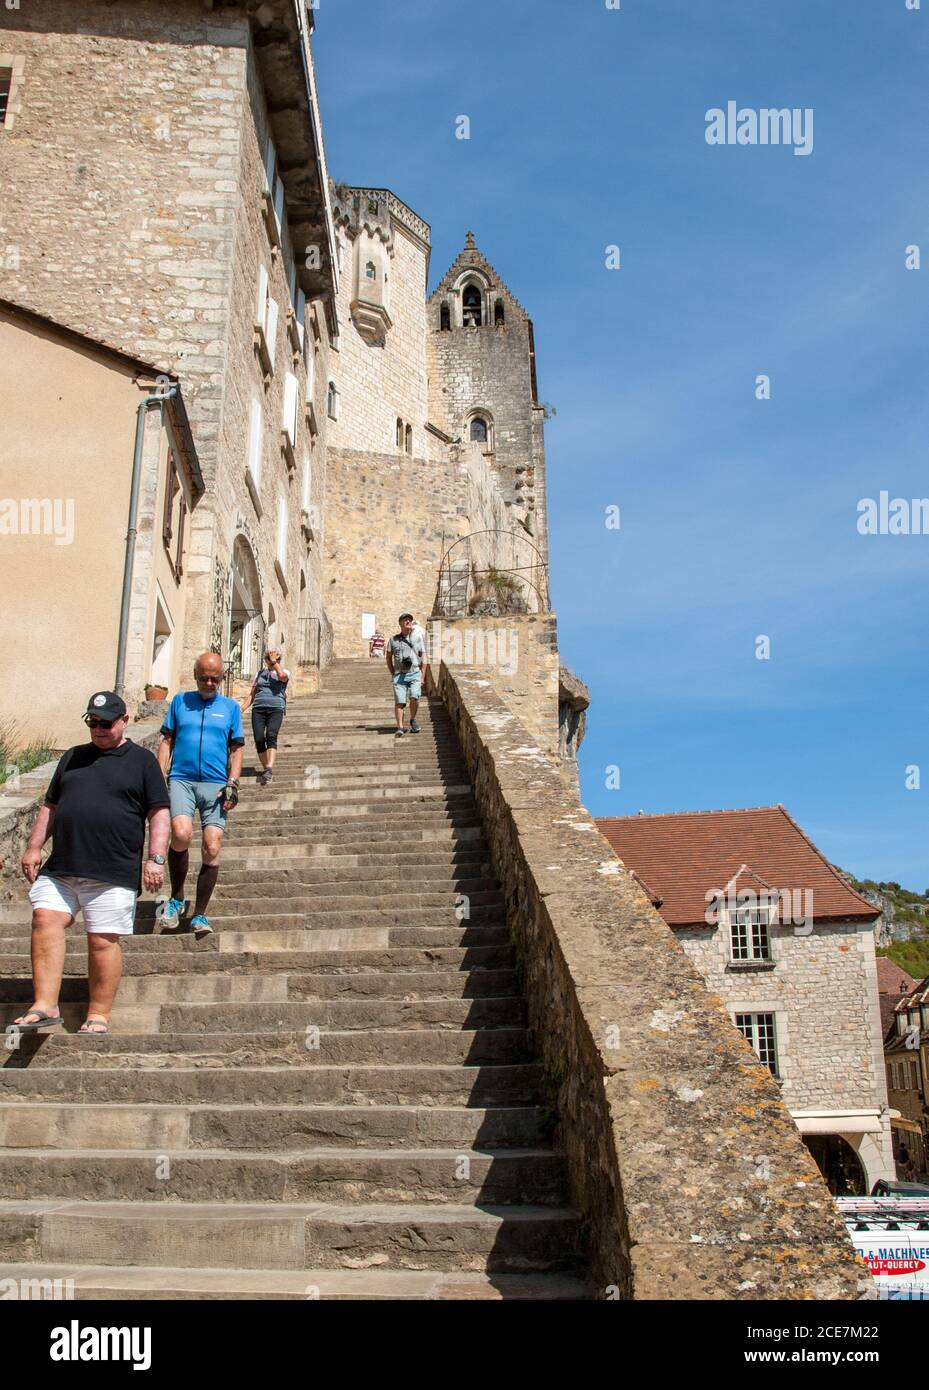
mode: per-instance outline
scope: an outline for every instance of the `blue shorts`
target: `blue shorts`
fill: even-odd
[[[394,674],[393,681],[395,696],[395,703],[400,706],[405,706],[407,702],[407,696],[417,700],[421,698],[421,684],[422,674],[420,668],[407,672],[399,672]]]
[[[215,827],[225,829],[227,816],[222,806],[225,784],[186,781],[179,779],[169,779],[170,810],[172,819],[179,816],[187,817],[193,821],[195,812],[199,812],[202,827]]]

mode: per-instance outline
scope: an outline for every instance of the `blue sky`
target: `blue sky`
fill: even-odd
[[[433,226],[432,287],[461,248],[467,228],[534,320],[541,396],[558,410],[546,428],[552,575],[562,657],[591,687],[592,705],[582,756],[582,795],[595,816],[783,803],[832,860],[860,875],[929,889],[929,535],[859,535],[859,498],[929,496],[929,0],[914,12],[901,0],[627,0],[614,12],[601,0],[398,0],[320,0],[315,47],[330,170],[338,180],[390,187]],[[742,107],[813,108],[813,153],[800,158],[788,146],[708,146],[705,113],[732,100]],[[920,246],[922,270],[905,269],[905,247]],[[471,140],[455,139],[457,115],[471,117]],[[755,399],[757,375],[771,377],[771,400]],[[606,247],[620,246],[621,270],[606,269]],[[919,766],[922,789],[906,790],[907,766]],[[607,506],[621,507],[621,529],[606,528]],[[757,636],[770,638],[770,660],[756,659]],[[607,790],[606,768],[620,767],[620,789]]]

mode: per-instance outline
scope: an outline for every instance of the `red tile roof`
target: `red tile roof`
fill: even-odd
[[[619,858],[646,884],[664,919],[672,926],[706,923],[707,893],[753,889],[760,894],[767,886],[776,891],[812,891],[812,913],[814,920],[874,921],[880,911],[849,887],[781,805],[759,808],[630,816],[597,819],[598,827]]]
[[[891,1024],[897,1002],[908,995],[917,985],[917,981],[889,957],[877,956],[877,973],[882,1032],[885,1037]]]

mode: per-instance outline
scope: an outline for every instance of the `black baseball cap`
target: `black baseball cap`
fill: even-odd
[[[114,721],[125,716],[127,712],[126,704],[120,696],[110,691],[101,691],[92,695],[88,701],[86,714],[96,716],[102,719]]]

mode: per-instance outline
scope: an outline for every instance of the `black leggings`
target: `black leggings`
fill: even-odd
[[[284,717],[285,710],[264,708],[253,708],[251,714],[253,735],[257,751],[260,755],[268,749],[277,749],[277,739]]]

